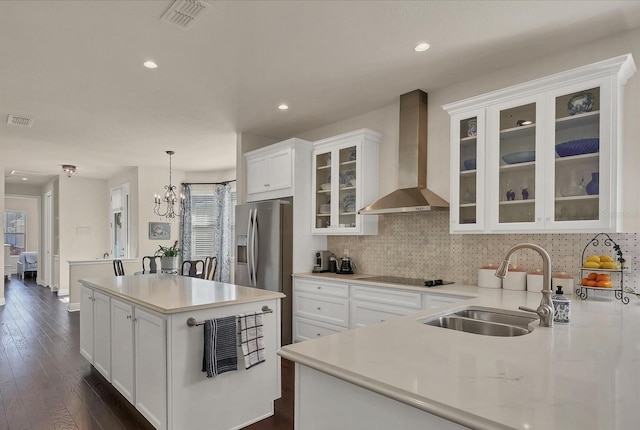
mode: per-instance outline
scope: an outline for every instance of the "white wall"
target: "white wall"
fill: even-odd
[[[69,294],[69,260],[81,260],[95,258],[102,258],[104,252],[109,251],[109,195],[107,180],[85,178],[77,176],[70,178],[62,175],[59,180],[59,194],[58,199],[59,209],[59,244],[60,266],[60,284],[59,295]]]
[[[202,171],[186,172],[185,177],[185,182],[191,183],[202,182],[221,182],[236,179],[236,169],[234,168],[232,169],[216,171]]]

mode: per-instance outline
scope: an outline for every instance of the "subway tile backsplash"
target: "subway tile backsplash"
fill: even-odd
[[[449,233],[449,212],[436,212],[427,214],[404,214],[379,216],[377,236],[328,236],[328,247],[338,257],[342,256],[345,249],[349,249],[349,255],[357,264],[358,272],[375,275],[388,275],[419,278],[441,278],[467,284],[477,285],[477,268],[490,263],[498,264],[510,246],[524,241],[540,245],[548,251],[552,259],[553,273],[566,272],[573,276],[575,283],[579,283],[582,253],[585,246],[596,234],[459,234],[453,235]],[[624,274],[625,285],[640,290],[637,281],[637,269],[640,262],[640,242],[636,233],[614,233],[609,236],[619,244],[631,271]],[[538,254],[530,250],[517,251],[517,266],[530,270],[542,268],[542,261]],[[588,254],[614,254],[613,248],[604,246],[602,240],[598,248],[590,247]]]

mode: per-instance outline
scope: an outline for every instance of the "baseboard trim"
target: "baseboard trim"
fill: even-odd
[[[5,298],[3,297],[1,298],[0,299],[0,306],[4,306],[6,303]]]
[[[68,296],[69,294],[69,290],[58,289],[57,291],[57,295],[60,296]]]
[[[69,303],[68,306],[68,312],[76,312],[80,311],[80,303]]]

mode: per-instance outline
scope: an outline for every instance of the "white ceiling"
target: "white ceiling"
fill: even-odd
[[[6,1],[0,3],[0,163],[8,174],[13,168],[56,175],[61,172],[60,164],[76,164],[80,176],[107,178],[126,166],[168,166],[165,150],[174,149],[173,168],[190,171],[220,170],[234,167],[236,132],[247,132],[279,139],[393,103],[400,94],[414,89],[433,90],[537,56],[544,55],[640,26],[640,1],[209,1],[211,7],[188,32],[160,21],[172,0],[144,1]],[[30,129],[5,124],[8,113],[26,116],[36,120]],[[425,40],[433,47],[424,53],[414,53],[413,46]],[[150,71],[141,65],[147,59],[155,60],[160,67]],[[279,111],[276,106],[285,101],[291,110]]]

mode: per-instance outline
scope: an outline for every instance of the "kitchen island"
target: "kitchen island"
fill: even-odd
[[[461,295],[473,298],[358,328],[283,347],[278,354],[296,363],[296,428],[307,430],[331,428],[368,429],[398,428],[407,429],[435,428],[440,429],[622,429],[637,428],[640,416],[640,301],[632,297],[627,306],[612,297],[591,297],[585,302],[571,295],[571,323],[550,328],[539,327],[537,322],[532,324],[533,332],[522,336],[506,337],[484,336],[424,325],[421,320],[445,314],[471,305],[516,310],[521,306],[537,307],[541,297],[540,293],[488,289],[456,284],[425,289],[431,294]],[[348,281],[354,285],[368,283],[365,276]]]
[[[273,414],[273,401],[280,397],[280,358],[275,354],[281,343],[280,320],[281,316],[280,301],[284,295],[280,293],[175,275],[161,274],[141,275],[81,279],[80,304],[80,335],[81,353],[155,428],[173,430],[204,428],[230,429],[243,427]],[[238,369],[208,379],[202,371],[204,344],[203,325],[189,326],[186,321],[192,317],[198,322],[208,319],[225,317],[252,312],[263,312],[263,329],[266,361],[245,371],[242,349],[238,347]]]

